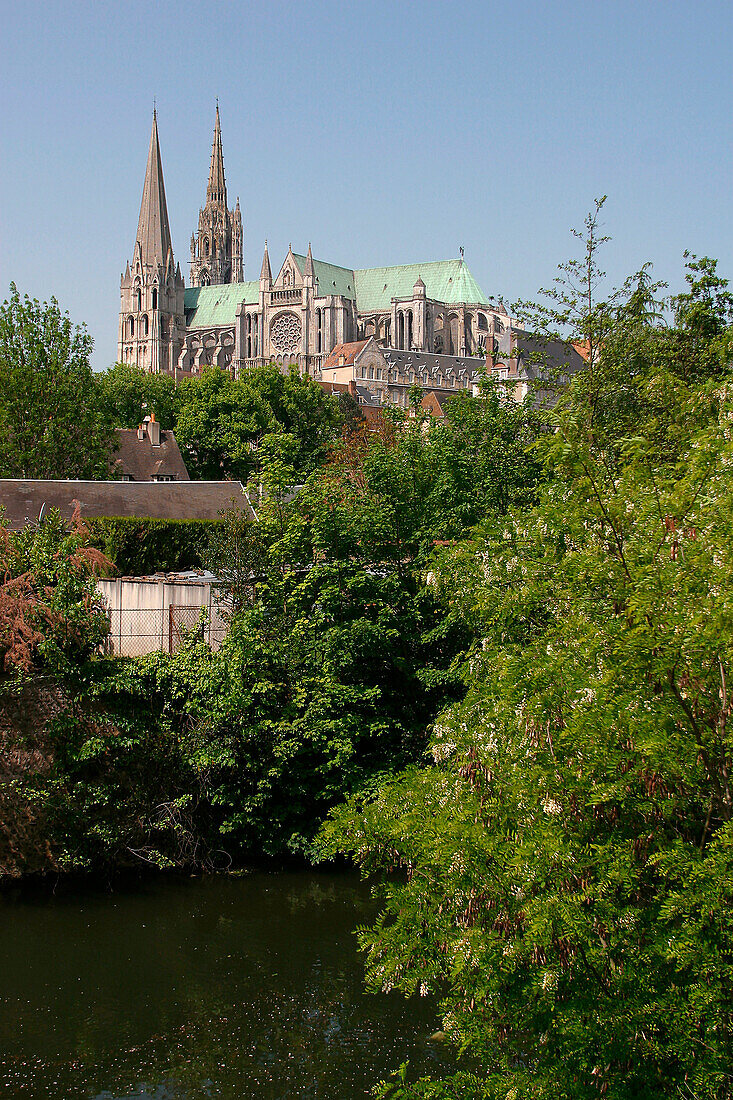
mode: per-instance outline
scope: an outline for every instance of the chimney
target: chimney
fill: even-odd
[[[160,424],[156,421],[154,411],[149,418],[145,417],[145,424],[151,445],[156,446],[160,446]]]
[[[348,383],[348,391],[351,396],[356,397],[357,395],[357,388],[355,379],[350,379]]]
[[[144,428],[142,424],[139,424],[137,431],[137,437],[139,441],[143,441],[146,433]]]
[[[345,365],[345,355],[340,353],[338,361],[339,366],[341,366]]]

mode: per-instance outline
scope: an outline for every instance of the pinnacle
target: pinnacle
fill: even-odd
[[[268,251],[267,242],[265,240],[265,245],[263,258],[260,276],[260,280],[266,280],[271,283],[272,277]]]

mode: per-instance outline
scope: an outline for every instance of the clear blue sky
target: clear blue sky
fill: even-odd
[[[729,1],[507,2],[235,3],[20,3],[1,0],[3,63],[0,72],[0,291],[3,298],[11,280],[39,299],[55,295],[76,322],[86,321],[96,343],[94,365],[102,369],[115,359],[120,275],[132,254],[149,137],[153,97],[157,98],[161,148],[175,256],[188,276],[189,240],[205,195],[216,95],[220,101],[227,185],[232,203],[240,195],[245,231],[245,278],[257,278],[265,236],[276,266],[290,242],[302,252],[311,239],[316,257],[357,267],[452,257],[463,244],[467,262],[485,292],[513,299],[532,296],[553,278],[557,264],[573,251],[570,227],[580,225],[595,196],[607,193],[605,267],[616,282],[651,259],[657,276],[680,288],[684,248],[719,258],[721,273],[733,279],[732,203],[733,6]]]

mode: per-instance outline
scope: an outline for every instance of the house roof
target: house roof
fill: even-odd
[[[46,510],[58,509],[64,521],[69,521],[74,511],[75,502],[79,502],[82,517],[130,517],[156,519],[184,519],[217,520],[221,512],[234,508],[254,520],[254,513],[241,483],[237,481],[219,482],[190,481],[168,482],[148,482],[0,479],[0,500],[9,529],[16,530],[37,521],[43,504]]]
[[[184,303],[187,328],[209,328],[234,326],[237,308],[241,303],[254,304],[259,300],[259,281],[186,288],[184,292]]]
[[[468,357],[452,356],[446,354],[410,351],[391,348],[384,348],[383,353],[387,366],[395,368],[402,372],[412,370],[416,372],[428,371],[432,373],[436,371],[446,374],[464,375],[468,374],[472,376],[484,370],[486,366],[486,357]]]
[[[427,298],[448,304],[470,303],[483,305],[488,308],[490,304],[465,263],[461,259],[355,270],[357,306],[360,312],[373,312],[389,310],[393,298],[411,299],[416,281],[420,277],[425,285]]]
[[[447,402],[454,399],[456,395],[452,393],[443,391],[428,390],[424,395],[421,404],[422,408],[434,415],[440,417],[444,417],[444,410]]]
[[[337,344],[322,365],[321,370],[328,369],[333,369],[340,366],[353,365],[356,358],[373,337],[369,337],[366,339],[355,342]],[[343,356],[344,362],[340,361]]]
[[[126,476],[136,481],[151,481],[153,477],[172,477],[178,481],[189,481],[189,475],[172,431],[160,430],[160,445],[153,446],[146,431],[143,439],[139,439],[137,429],[116,429],[117,447],[112,457],[110,468],[111,476],[120,478]]]

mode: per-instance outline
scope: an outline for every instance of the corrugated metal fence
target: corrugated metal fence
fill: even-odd
[[[175,653],[189,635],[197,635],[214,649],[218,649],[228,630],[227,622],[222,613],[222,602],[210,581],[179,578],[148,577],[98,581],[98,589],[109,607],[110,631],[105,650],[112,655],[134,657],[153,652]]]

